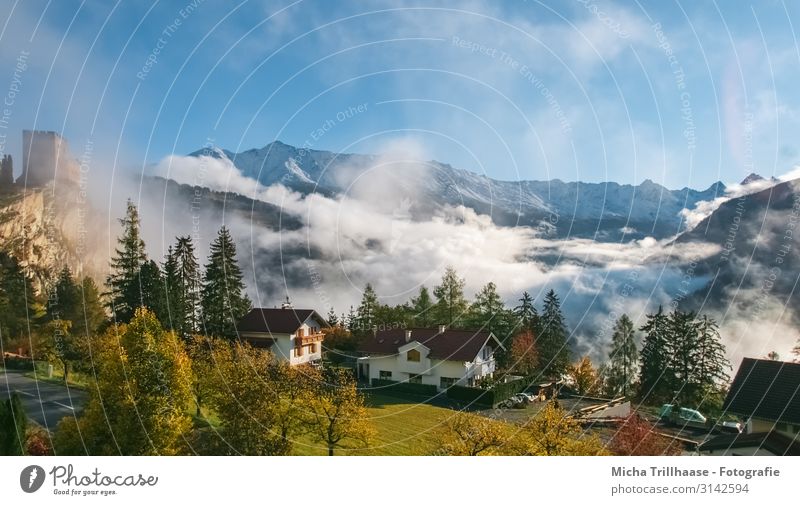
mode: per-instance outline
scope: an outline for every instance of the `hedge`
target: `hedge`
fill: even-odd
[[[9,356],[5,356],[0,364],[6,368],[11,370],[15,370],[32,371],[34,368],[34,361],[30,358],[15,357]]]
[[[426,384],[420,384],[405,382],[401,382],[383,379],[372,378],[371,385],[374,388],[381,388],[382,392],[411,394],[431,397],[436,395],[438,392],[436,385]]]
[[[454,385],[448,388],[447,393],[448,398],[481,406],[492,407],[501,402],[522,391],[528,386],[529,382],[524,377],[510,382],[494,384],[490,389],[484,389]]]

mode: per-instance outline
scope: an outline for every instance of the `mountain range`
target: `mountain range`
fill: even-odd
[[[605,241],[627,241],[651,236],[659,239],[673,236],[686,228],[681,213],[684,209],[693,209],[698,202],[712,200],[724,194],[727,187],[720,181],[703,190],[687,188],[670,190],[650,180],[634,185],[605,182],[600,183],[566,182],[556,179],[548,181],[501,181],[435,161],[419,161],[358,154],[344,154],[299,148],[276,141],[258,149],[251,149],[237,153],[221,149],[202,149],[189,154],[194,157],[207,156],[230,162],[246,177],[256,180],[265,187],[278,183],[302,194],[317,192],[330,196],[347,194],[362,187],[391,187],[393,197],[414,203],[408,211],[416,220],[427,220],[445,205],[465,207],[492,218],[494,223],[503,226],[528,226],[538,229],[545,236],[557,238],[574,237]]]

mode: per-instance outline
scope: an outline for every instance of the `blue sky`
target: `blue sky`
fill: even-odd
[[[0,18],[0,93],[14,92],[11,106],[6,105],[3,151],[19,157],[21,128],[63,131],[78,157],[91,141],[93,156],[107,167],[137,171],[171,153],[186,154],[209,142],[237,152],[276,141],[334,151],[377,152],[398,140],[411,141],[428,157],[501,179],[550,179],[638,183],[648,178],[672,188],[706,187],[717,180],[738,181],[753,170],[767,176],[787,172],[800,160],[800,94],[796,93],[800,56],[795,30],[800,28],[797,4],[774,2],[680,2],[526,1],[488,2],[386,1],[353,2],[271,1],[218,2],[195,0],[149,2],[3,0]],[[26,69],[16,68],[21,55]]]

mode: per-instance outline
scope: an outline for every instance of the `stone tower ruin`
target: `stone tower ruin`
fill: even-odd
[[[68,142],[57,133],[52,131],[41,131],[23,130],[23,166],[22,173],[16,181],[18,185],[29,187],[42,186],[54,180],[77,182],[79,178],[79,166],[70,154]]]

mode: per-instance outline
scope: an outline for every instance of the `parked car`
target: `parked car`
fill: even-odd
[[[701,428],[706,427],[707,420],[706,417],[696,410],[682,407],[676,412],[674,404],[664,404],[659,413],[659,419],[665,422],[672,424],[684,426]]]

